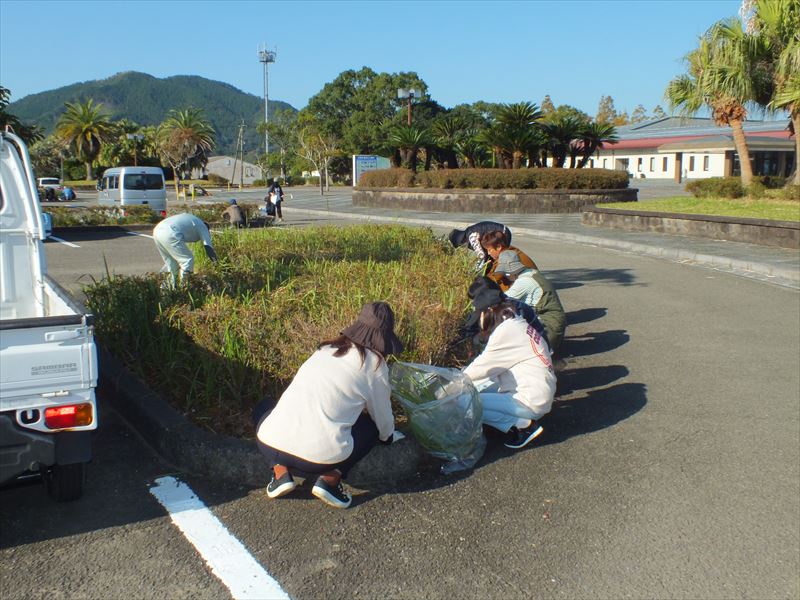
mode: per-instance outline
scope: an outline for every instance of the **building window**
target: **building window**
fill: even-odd
[[[689,169],[687,169],[691,172],[693,172],[695,168],[695,157],[693,156],[692,155],[689,159]]]
[[[602,163],[602,167],[605,169],[607,166],[607,159],[604,158]]]
[[[655,170],[655,158],[653,157],[650,158],[649,170],[650,172],[654,172]]]
[[[643,170],[643,158],[641,157],[640,156],[637,160],[637,171],[640,172]]]
[[[668,168],[668,157],[664,156],[662,160],[662,170],[663,172],[667,172]]]
[[[709,156],[707,155],[706,154],[703,158],[703,171],[708,171],[709,169]]]

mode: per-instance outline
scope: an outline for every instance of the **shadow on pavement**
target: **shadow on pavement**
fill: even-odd
[[[573,325],[590,322],[606,316],[608,308],[590,308],[567,312],[566,315],[568,325]]]
[[[578,390],[592,389],[606,386],[614,382],[627,376],[630,373],[627,367],[620,365],[610,365],[563,370],[558,375],[556,398],[566,396]]]
[[[635,282],[635,277],[630,269],[561,269],[543,271],[546,276],[556,289],[566,289],[580,287],[589,283],[610,283],[624,286],[639,285],[643,285]]]
[[[575,336],[569,336],[565,337],[559,350],[559,354],[563,357],[573,357],[586,356],[611,351],[627,343],[630,339],[629,334],[624,330],[607,330],[609,331],[587,333]]]

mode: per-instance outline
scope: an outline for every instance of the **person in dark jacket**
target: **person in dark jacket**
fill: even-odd
[[[454,229],[449,233],[448,238],[453,247],[468,247],[475,253],[478,258],[479,262],[476,270],[481,271],[492,260],[491,257],[484,248],[481,243],[482,236],[492,231],[501,231],[510,246],[512,234],[510,230],[504,224],[488,221],[483,221],[474,224],[468,227],[464,230]]]
[[[267,196],[265,200],[268,204],[271,203],[275,208],[276,222],[283,222],[281,205],[284,197],[284,193],[278,180],[276,178],[267,190]]]

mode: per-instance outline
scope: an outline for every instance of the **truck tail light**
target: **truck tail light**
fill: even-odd
[[[93,412],[91,403],[83,403],[85,404],[69,405],[47,408],[45,411],[45,425],[50,429],[62,429],[71,428],[89,425],[93,422]]]

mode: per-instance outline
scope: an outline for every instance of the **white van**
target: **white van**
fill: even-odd
[[[163,171],[160,167],[133,167],[129,166],[107,169],[103,174],[100,185],[98,204],[108,206],[123,206],[146,205],[154,211],[166,216],[167,203],[165,182]]]

